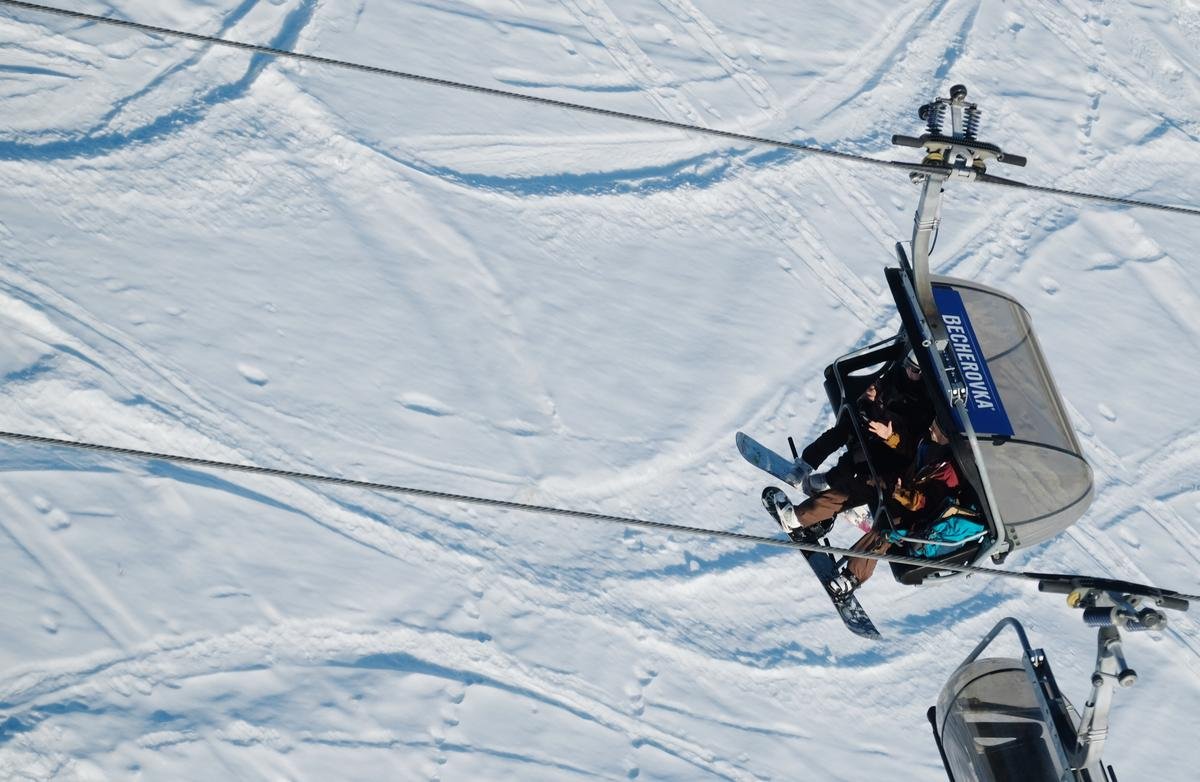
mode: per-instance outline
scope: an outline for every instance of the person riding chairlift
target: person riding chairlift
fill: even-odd
[[[837,423],[805,448],[795,468],[803,475],[800,487],[809,497],[794,507],[785,493],[772,486],[763,491],[763,502],[773,505],[781,524],[789,534],[801,530],[814,530],[807,536],[815,539],[826,532],[837,515],[868,504],[877,494],[868,460],[873,464],[880,481],[889,486],[906,470],[914,457],[919,438],[933,416],[933,410],[921,379],[921,370],[913,352],[909,351],[905,361],[894,365],[856,401],[857,413],[867,427],[866,442],[859,444],[848,416],[839,416]],[[840,447],[847,447],[833,468],[822,474],[813,469]]]
[[[904,543],[910,556],[934,557],[951,552],[984,532],[984,526],[978,522],[980,514],[965,501],[965,488],[949,447],[949,440],[935,419],[929,426],[928,437],[918,444],[916,457],[906,475],[897,480],[889,499],[889,512],[897,529],[868,531],[851,549],[880,555]],[[842,573],[829,587],[836,594],[849,594],[871,577],[878,563],[875,559],[849,558]]]
[[[923,434],[933,416],[933,408],[921,376],[921,370],[914,352],[909,350],[903,362],[892,366],[856,401],[860,414],[873,432],[891,448],[907,457],[898,469],[903,471],[914,452],[915,443]],[[855,462],[863,462],[863,455],[853,436],[853,430],[847,417],[840,417],[835,425],[821,435],[803,450],[797,469],[804,474],[803,490],[810,496],[837,486],[838,472],[847,469],[844,463],[848,457]],[[833,469],[823,474],[815,471],[828,457],[842,447],[848,447],[848,451]],[[878,425],[893,423],[893,430],[888,436],[882,436]],[[886,452],[875,448],[870,456],[882,455],[884,463],[894,460]]]

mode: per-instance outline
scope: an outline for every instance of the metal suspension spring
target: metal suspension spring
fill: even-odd
[[[925,120],[927,124],[927,132],[932,135],[941,135],[946,112],[946,105],[939,100],[921,106],[918,112],[919,118]]]
[[[1160,612],[1145,609],[1134,616],[1115,607],[1092,607],[1083,609],[1083,618],[1086,625],[1093,627],[1117,626],[1127,631],[1140,631],[1159,630],[1166,626],[1166,621]]]
[[[976,140],[981,118],[981,110],[974,104],[970,104],[965,107],[965,122],[964,137],[968,140],[972,141]]]
[[[1115,610],[1111,607],[1092,607],[1083,609],[1083,617],[1084,621],[1088,626],[1097,627],[1111,626],[1115,624]]]

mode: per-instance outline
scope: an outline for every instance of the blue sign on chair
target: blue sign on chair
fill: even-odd
[[[971,424],[978,435],[1012,436],[1014,430],[999,395],[978,340],[959,292],[950,287],[935,285],[933,289],[936,304],[941,314],[950,342],[950,346],[967,391],[966,405]]]

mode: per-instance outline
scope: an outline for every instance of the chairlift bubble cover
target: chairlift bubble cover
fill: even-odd
[[[1030,782],[1059,782],[1066,770],[1055,746],[1054,734],[1046,725],[1037,694],[1020,659],[982,658],[959,668],[944,688],[937,705],[938,729],[947,760],[953,767],[955,782],[1004,782],[1009,779]]]
[[[955,278],[933,277],[935,296],[943,315],[958,315],[957,305],[967,317],[979,356],[1007,423],[1007,433],[995,431],[996,426],[979,426],[971,413],[986,470],[1007,536],[1016,548],[1029,546],[1052,538],[1073,524],[1089,507],[1093,486],[1092,471],[1086,460],[1035,335],[1028,312],[1010,295],[974,282]]]

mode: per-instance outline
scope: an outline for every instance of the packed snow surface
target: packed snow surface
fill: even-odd
[[[910,232],[917,191],[902,173],[0,7],[0,429],[766,535],[780,535],[757,501],[766,478],[736,454],[738,429],[782,450],[830,424],[821,370],[836,355],[894,334],[899,324],[881,273]],[[847,633],[798,555],[782,549],[13,443],[0,445],[0,779],[944,780],[924,713],[957,663],[1001,617],[1019,617],[1078,707],[1087,695],[1096,637],[1070,608],[1026,582],[979,576],[914,590],[881,573],[860,594],[885,638],[875,644]],[[321,0],[57,0],[64,7],[591,105],[892,159],[915,160],[915,150],[890,147],[891,133],[919,134],[916,106],[962,82],[984,109],[982,137],[1030,159],[1028,168],[995,170],[1033,183],[1195,206],[1200,198],[1200,7],[1194,1],[820,2],[813,0]],[[1096,500],[1084,519],[1059,538],[1010,558],[1006,568],[1098,574],[1197,593],[1200,558],[1200,285],[1196,280],[1200,219],[977,185],[949,186],[934,268],[1006,289],[1027,306],[1096,478]],[[1194,779],[1187,751],[1200,713],[1200,635],[1194,616],[1175,614],[1168,629],[1125,639],[1138,684],[1118,693],[1105,757],[1124,779]]]

